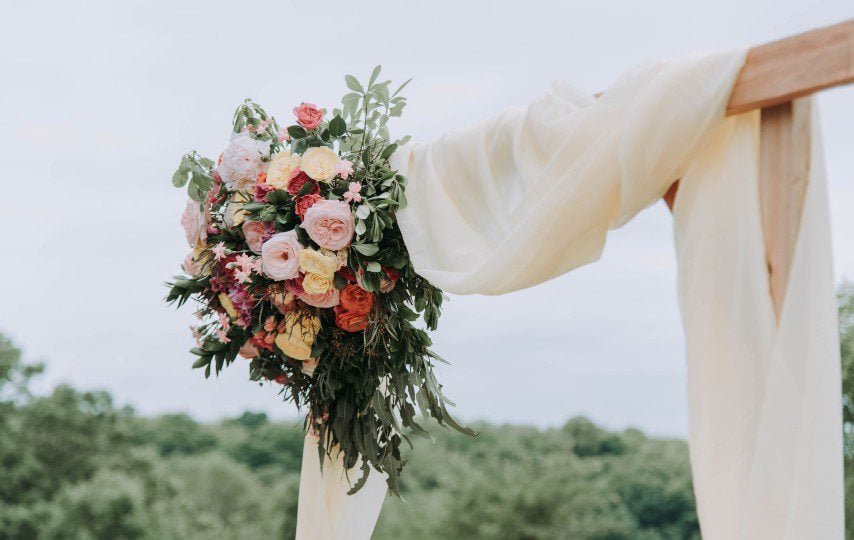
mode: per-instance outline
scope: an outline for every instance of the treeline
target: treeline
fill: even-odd
[[[270,422],[263,414],[250,413],[215,424],[201,424],[182,414],[145,418],[115,406],[107,394],[60,387],[48,396],[33,397],[27,389],[41,368],[23,363],[19,349],[0,335],[0,539],[214,539],[293,538],[303,435],[297,423]],[[376,539],[670,539],[699,538],[685,441],[649,438],[636,429],[609,433],[582,418],[574,418],[560,428],[544,430],[519,426],[476,425],[480,435],[474,439],[434,428],[435,441],[416,440],[416,456],[408,465],[402,481],[403,500],[388,498],[376,529]],[[851,436],[854,419],[854,296],[850,287],[842,294],[841,314],[847,466],[846,491],[854,501],[854,447]],[[854,516],[848,515],[849,530],[854,530]]]

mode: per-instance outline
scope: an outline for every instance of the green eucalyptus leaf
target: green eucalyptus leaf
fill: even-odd
[[[366,256],[371,256],[375,254],[379,251],[379,247],[375,244],[353,244],[352,247],[357,251],[362,254]]]
[[[354,91],[364,95],[364,89],[357,79],[351,75],[345,75],[345,80],[347,87]]]

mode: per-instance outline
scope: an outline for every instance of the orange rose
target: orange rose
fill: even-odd
[[[369,313],[373,305],[374,297],[373,293],[366,291],[357,285],[350,284],[344,287],[340,293],[340,305],[345,310],[351,312],[356,315],[365,315]]]
[[[336,309],[335,323],[338,327],[348,332],[356,332],[366,330],[368,323],[366,314],[360,314],[342,309],[341,310],[339,305]]]

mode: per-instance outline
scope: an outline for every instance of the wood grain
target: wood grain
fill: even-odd
[[[727,116],[784,103],[826,88],[854,82],[854,18],[847,21],[754,47],[749,51],[744,65],[733,88],[727,107]]]
[[[806,97],[790,102],[761,109],[759,172],[759,186],[766,261],[769,273],[771,298],[778,321],[782,311],[800,226],[803,204],[808,184],[811,161],[811,97]]]

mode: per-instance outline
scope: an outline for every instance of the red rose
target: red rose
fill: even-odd
[[[304,128],[308,130],[312,130],[317,128],[321,124],[323,115],[325,111],[310,103],[303,102],[299,106],[294,108],[293,112],[297,118],[298,123]]]
[[[343,278],[349,283],[356,282],[356,274],[348,267],[344,266],[338,270],[338,274]]]
[[[286,188],[289,193],[293,196],[297,196],[307,182],[311,184],[308,194],[320,194],[320,189],[318,183],[312,179],[304,172],[301,171],[288,181]]]
[[[348,332],[356,332],[365,330],[368,324],[367,315],[354,313],[341,308],[340,306],[336,306],[335,311],[335,322],[338,327]]]
[[[254,197],[255,201],[260,202],[268,202],[267,197],[268,193],[275,190],[276,188],[266,183],[257,183],[254,187]]]
[[[295,204],[295,212],[302,221],[307,210],[317,202],[323,199],[319,194],[309,194],[298,198]]]
[[[366,291],[357,285],[351,285],[344,286],[340,293],[340,306],[345,310],[357,315],[365,315],[369,313],[373,305],[374,299],[374,295],[370,292]]]

